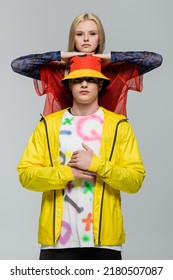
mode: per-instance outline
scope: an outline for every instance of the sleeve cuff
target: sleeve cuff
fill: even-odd
[[[73,174],[72,169],[70,166],[66,166],[67,170],[66,168],[67,174],[66,172],[68,179],[68,181],[71,181],[75,179]]]
[[[114,62],[115,60],[115,55],[113,51],[111,51],[111,61]]]
[[[94,156],[93,157],[90,165],[88,171],[95,172],[97,172],[99,168],[100,162],[100,161],[99,157],[94,154]]]
[[[61,61],[61,51],[57,51],[57,60],[60,61]]]

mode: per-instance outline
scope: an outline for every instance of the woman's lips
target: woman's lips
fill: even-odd
[[[86,48],[92,46],[89,44],[83,44],[82,47]]]

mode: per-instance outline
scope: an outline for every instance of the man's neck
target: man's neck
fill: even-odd
[[[92,104],[88,105],[84,104],[77,105],[79,104],[73,104],[73,106],[71,108],[71,113],[76,116],[85,116],[93,114],[98,111],[99,107],[99,105],[97,104]]]

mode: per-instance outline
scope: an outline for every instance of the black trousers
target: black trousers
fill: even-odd
[[[65,249],[41,249],[40,254],[39,260],[120,260],[122,259],[120,251],[112,250],[113,249],[95,248],[69,248]]]

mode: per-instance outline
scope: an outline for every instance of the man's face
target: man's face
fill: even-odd
[[[72,91],[73,98],[74,102],[78,103],[79,104],[90,104],[98,100],[98,91],[100,90],[102,83],[99,79],[90,77],[82,77],[84,78],[79,78],[73,79],[69,81],[70,88]]]

